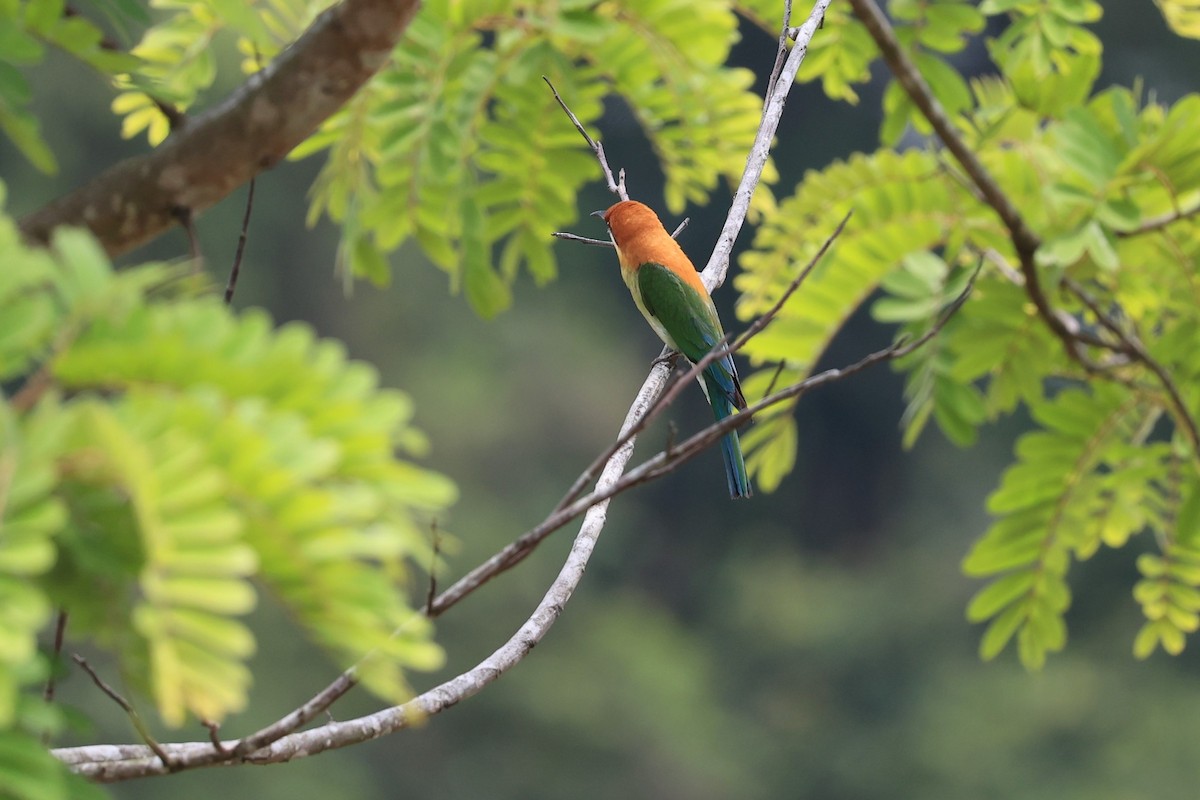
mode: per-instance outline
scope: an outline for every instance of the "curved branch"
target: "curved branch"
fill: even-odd
[[[393,48],[420,5],[419,0],[345,0],[321,14],[297,41],[216,107],[193,119],[156,150],[118,163],[84,185],[23,218],[19,225],[27,239],[46,244],[54,228],[62,225],[87,226],[111,256],[122,254],[161,234],[178,220],[181,211],[193,215],[210,207],[238,187],[279,161],[352,97],[388,60]]]
[[[605,522],[609,499],[621,490],[620,478],[634,448],[631,440],[612,459],[582,509],[577,506],[572,516],[587,511],[563,568],[529,618],[509,640],[473,668],[403,704],[348,721],[327,723],[316,728],[271,738],[275,734],[303,723],[351,686],[354,680],[346,673],[300,710],[240,742],[192,742],[160,745],[171,766],[144,745],[94,745],[53,750],[53,754],[79,774],[96,782],[114,782],[201,767],[243,763],[278,763],[374,739],[398,731],[473,696],[521,661],[549,630],[582,578],[586,565]],[[651,404],[662,367],[656,368],[647,379],[629,411],[621,432],[634,425]]]
[[[563,518],[559,525],[584,512],[584,519],[564,566],[533,613],[509,640],[475,667],[405,703],[367,716],[272,738],[284,730],[291,730],[353,686],[354,678],[347,673],[302,708],[242,742],[193,742],[162,745],[174,770],[245,762],[270,763],[290,760],[384,736],[444,710],[476,694],[522,660],[549,629],[578,584],[605,523],[609,499],[621,491],[663,473],[660,464],[654,474],[623,475],[634,450],[635,437],[627,435],[662,395],[670,370],[661,360],[652,368],[630,408],[617,438],[624,441],[606,462],[594,491],[551,516]],[[795,33],[796,44],[768,98],[762,126],[735,196],[735,202],[711,263],[723,262],[705,276],[719,285],[724,278],[730,252],[766,160],[783,105],[811,37],[815,34],[830,0],[818,0],[807,23]],[[54,755],[76,772],[95,781],[111,782],[164,773],[165,767],[144,745],[94,745],[54,750]],[[682,451],[671,457],[677,467],[700,450],[694,448],[685,459]],[[249,752],[250,742],[260,743],[258,749]],[[733,415],[733,421],[749,415]]]

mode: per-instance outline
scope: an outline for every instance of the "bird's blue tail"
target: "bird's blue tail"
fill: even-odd
[[[721,447],[730,495],[733,499],[749,497],[753,494],[737,431],[731,430],[721,439]],[[735,413],[735,407],[722,387],[706,374],[702,377],[706,384],[708,398],[713,409],[715,418],[719,421]]]

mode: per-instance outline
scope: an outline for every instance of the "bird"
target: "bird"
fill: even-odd
[[[604,220],[617,253],[622,276],[638,309],[658,336],[670,348],[682,354],[694,365],[726,338],[712,299],[693,264],[650,207],[637,201],[623,200],[602,211],[592,212]],[[747,407],[732,355],[727,354],[708,365],[697,378],[718,422]],[[720,440],[730,498],[747,498],[753,494],[736,429],[732,429]]]

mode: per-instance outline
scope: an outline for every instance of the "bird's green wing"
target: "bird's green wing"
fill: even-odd
[[[693,362],[697,362],[722,341],[724,335],[718,316],[710,298],[686,283],[664,266],[654,263],[644,263],[638,269],[636,278],[641,304],[647,313],[658,321],[684,355]],[[712,407],[716,419],[720,421],[746,405],[732,357],[728,354],[708,366],[701,377],[701,384]],[[731,497],[749,497],[752,491],[737,432],[732,430],[722,437],[722,453]]]
[[[648,313],[655,317],[675,342],[683,355],[694,362],[700,359],[722,339],[724,334],[710,298],[699,293],[667,268],[657,263],[644,263],[637,269],[637,281],[642,303]]]

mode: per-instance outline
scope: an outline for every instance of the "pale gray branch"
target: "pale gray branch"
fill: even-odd
[[[547,632],[578,585],[606,520],[609,499],[624,489],[654,477],[641,467],[637,475],[623,475],[634,449],[635,438],[626,436],[662,394],[670,371],[664,362],[655,363],[630,408],[617,439],[626,439],[606,463],[593,491],[559,512],[568,519],[584,512],[584,519],[563,568],[529,618],[509,640],[473,668],[407,702],[366,716],[341,722],[331,722],[309,730],[290,733],[251,752],[239,749],[240,742],[193,742],[162,745],[175,771],[192,767],[239,763],[228,758],[228,751],[238,752],[242,762],[271,763],[290,760],[384,736],[442,711],[474,695],[519,663]],[[785,102],[809,42],[819,26],[830,0],[818,0],[807,22],[796,31],[795,44],[766,103],[761,126],[720,239],[705,271],[706,284],[713,288],[723,282],[734,240],[745,218],[751,195],[760,178]],[[55,750],[53,754],[80,774],[97,781],[116,781],[165,773],[166,767],[147,747],[138,745],[95,745]],[[672,456],[677,465],[694,455],[698,448]],[[744,420],[740,414],[724,420],[724,431]],[[266,730],[287,728],[283,720]],[[306,711],[318,706],[312,700],[304,706]],[[662,464],[650,468],[661,474]]]
[[[765,104],[761,123],[721,232],[701,276],[709,292],[724,284],[733,247],[747,215],[753,193],[760,181],[782,114],[786,99],[794,82],[795,76],[806,54],[808,45],[823,19],[830,0],[817,0],[806,22],[796,30],[793,47],[774,82]],[[789,19],[784,21],[785,30],[790,23]],[[785,40],[781,36],[781,47]]]

